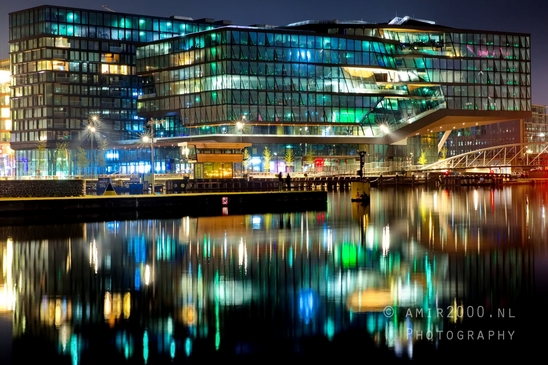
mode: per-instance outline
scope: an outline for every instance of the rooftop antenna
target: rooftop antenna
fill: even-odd
[[[109,8],[105,5],[102,5],[102,9],[103,8],[108,11],[112,12],[116,12],[115,11]]]

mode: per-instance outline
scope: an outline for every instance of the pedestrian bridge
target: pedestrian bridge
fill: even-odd
[[[469,152],[441,160],[431,164],[418,167],[418,170],[425,171],[448,170],[457,170],[479,168],[499,169],[514,168],[522,168],[528,170],[537,167],[548,165],[548,143],[518,143],[485,148]],[[413,169],[417,169],[416,165]]]
[[[407,162],[385,161],[387,162],[369,162],[364,164],[364,175],[369,176],[378,176],[379,174],[390,175],[404,172],[423,172],[453,170],[486,169],[494,170],[495,172],[506,173],[510,172],[510,169],[516,169],[531,170],[536,168],[548,166],[548,143],[518,143],[484,148],[443,159],[430,164],[421,165],[417,164],[412,165]]]

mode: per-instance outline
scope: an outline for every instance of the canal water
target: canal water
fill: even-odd
[[[442,189],[421,187],[372,189],[370,206],[352,203],[347,192],[329,192],[327,210],[249,215],[229,215],[167,219],[0,227],[0,364],[25,364],[40,361],[58,364],[88,364],[106,361],[121,364],[178,364],[211,361],[254,363],[261,361],[341,361],[432,362],[458,360],[503,360],[519,356],[525,360],[544,353],[547,326],[548,258],[548,185],[521,185],[498,189],[480,188]]]

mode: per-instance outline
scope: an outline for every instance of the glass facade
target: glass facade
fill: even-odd
[[[239,27],[220,29],[154,43],[137,48],[137,72],[143,76],[145,84],[150,85],[139,99],[138,112],[143,115],[161,111],[180,112],[182,124],[186,126],[221,125],[228,123],[232,126],[243,117],[255,126],[254,134],[362,135],[371,137],[378,134],[382,123],[397,126],[432,109],[445,107],[445,100],[440,85],[426,85],[426,79],[412,70],[398,70],[396,64],[397,42],[371,39],[359,40],[295,31],[293,35],[286,30],[247,29]],[[197,133],[211,133],[211,130],[201,129]]]
[[[106,143],[100,144],[101,139],[112,145],[120,141],[137,139],[144,128],[145,120],[137,116],[135,106],[138,95],[142,92],[142,84],[135,71],[135,49],[137,45],[165,38],[198,32],[217,26],[209,19],[194,21],[181,17],[163,18],[98,11],[47,6],[42,6],[10,14],[10,58],[12,75],[11,108],[13,123],[11,143],[16,152],[17,175],[31,175],[42,169],[41,175],[63,175],[76,173],[78,163],[60,165],[58,156],[64,151],[73,152],[80,146],[89,152],[92,148],[86,128],[91,117],[98,116],[102,126],[95,135],[95,149],[103,148],[100,155],[106,155]],[[45,143],[47,151],[42,159],[36,149],[40,143]],[[166,127],[176,130],[180,128],[171,124]],[[37,167],[44,162],[44,168]]]
[[[147,86],[138,103],[138,111],[143,114],[161,111],[181,111],[182,124],[186,126],[218,124],[240,120],[243,116],[259,125],[279,123],[319,124],[313,133],[323,135],[330,133],[347,135],[347,128],[359,125],[375,126],[373,130],[356,128],[355,132],[370,136],[381,132],[379,125],[386,122],[393,130],[434,109],[443,108],[462,110],[530,111],[530,61],[529,36],[446,33],[414,33],[409,30],[399,32],[386,30],[382,39],[367,37],[355,39],[338,35],[319,35],[298,31],[234,28],[229,27],[153,43],[137,48],[137,72],[143,75]],[[411,40],[431,38],[429,42],[406,47],[402,40]],[[328,132],[328,125],[335,129]]]
[[[491,122],[523,118],[531,116],[530,35],[464,30],[437,26],[431,22],[398,17],[386,25],[358,22],[303,22],[277,27],[246,27],[205,19],[194,21],[181,17],[162,18],[45,6],[10,14],[10,59],[13,74],[12,91],[13,146],[18,160],[27,164],[18,173],[29,174],[38,142],[47,140],[49,174],[58,174],[59,143],[74,152],[80,146],[87,149],[85,126],[91,115],[98,115],[103,123],[95,141],[105,140],[101,154],[106,157],[103,172],[136,170],[140,161],[120,158],[131,155],[129,141],[138,139],[149,118],[162,119],[162,124],[154,131],[165,143],[155,161],[171,160],[179,157],[177,149],[169,149],[170,143],[206,139],[232,143],[238,134],[261,147],[253,158],[261,158],[262,145],[281,155],[291,149],[296,151],[292,172],[304,170],[307,153],[332,166],[354,165],[358,150],[367,150],[368,162],[401,160],[426,148],[430,159],[437,158],[436,144],[429,136],[425,147],[417,137],[410,146],[400,142],[417,134],[426,134],[425,125],[440,123],[468,123],[470,117]],[[166,171],[167,163],[153,167],[156,172]],[[109,146],[119,148],[115,153],[107,152]],[[243,120],[243,130],[236,125]]]
[[[10,176],[13,168],[13,152],[10,146],[10,134],[12,127],[10,112],[10,85],[11,83],[9,59],[0,60],[0,176]]]
[[[426,148],[428,159],[433,162],[437,159],[437,142],[428,137],[415,138],[407,148],[380,146],[374,138],[390,134],[421,120],[441,109],[446,113],[436,119],[449,116],[464,119],[470,112],[506,120],[530,115],[530,39],[528,35],[466,31],[432,26],[397,24],[331,24],[306,22],[278,28],[225,27],[151,43],[137,48],[137,71],[147,86],[137,102],[138,114],[145,116],[179,114],[187,135],[220,135],[236,132],[236,122],[244,119],[250,135],[305,136],[323,137],[313,147],[329,143],[330,137],[362,136],[360,143],[368,144],[369,160],[383,161],[395,159],[403,160],[410,154],[417,156]],[[337,150],[357,151],[360,145],[348,138],[348,147],[337,146]],[[322,156],[325,151],[314,151]]]

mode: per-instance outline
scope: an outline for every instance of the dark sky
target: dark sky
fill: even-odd
[[[281,25],[304,20],[361,20],[373,22],[386,22],[397,16],[407,16],[434,21],[438,24],[458,28],[515,32],[531,34],[532,52],[532,101],[536,104],[548,104],[548,69],[548,28],[547,23],[548,1],[520,0],[385,0],[381,1],[353,0],[277,0],[263,1],[241,0],[202,0],[198,1],[166,0],[52,0],[45,2],[41,0],[0,0],[0,59],[8,57],[8,13],[45,4],[102,10],[102,4],[119,13],[143,14],[167,17],[174,15],[187,16],[195,19],[204,18],[212,18],[216,20],[231,20],[233,24],[249,25],[254,24],[264,24]]]

